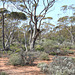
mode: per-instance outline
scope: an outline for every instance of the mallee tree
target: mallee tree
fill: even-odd
[[[34,50],[35,43],[37,38],[39,35],[41,31],[41,26],[42,22],[50,8],[54,5],[55,1],[56,0],[41,0],[43,1],[39,0],[5,0],[9,2],[7,3],[12,3],[17,9],[26,14],[26,16],[30,17],[29,18],[30,32],[30,41],[29,39],[30,43],[30,49],[31,51]],[[41,11],[37,11],[37,9],[40,7],[38,7],[40,3],[41,1],[42,7],[43,9]],[[39,12],[39,14],[36,13]]]

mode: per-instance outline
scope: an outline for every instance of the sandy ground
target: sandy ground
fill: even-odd
[[[53,61],[52,60],[52,58],[55,56],[50,55],[49,58],[50,56],[50,60],[48,61],[35,60],[34,63],[36,65],[32,66],[18,66],[6,65],[7,61],[8,63],[8,58],[4,57],[5,58],[0,58],[0,71],[3,71],[9,74],[10,75],[46,75],[44,74],[41,72],[40,73],[40,68],[37,67],[37,64],[40,63],[44,62],[48,64]],[[66,56],[72,57],[75,57],[75,53],[74,54],[70,54]],[[75,50],[71,50],[71,51],[75,51]]]
[[[51,61],[52,63],[52,58],[55,56],[50,56],[50,60],[48,61],[35,60],[34,63],[36,65],[32,66],[18,66],[6,65],[7,61],[8,63],[8,58],[0,58],[0,71],[3,71],[9,74],[10,75],[46,75],[44,74],[41,72],[40,73],[40,68],[37,67],[37,64],[43,62],[47,63],[48,65]]]

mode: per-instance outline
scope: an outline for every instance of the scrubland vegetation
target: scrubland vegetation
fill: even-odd
[[[52,19],[53,21],[53,17],[48,16],[47,18],[46,15],[49,9],[50,8],[54,5],[55,1],[56,0],[53,0],[49,2],[49,0],[46,0],[46,5],[44,0],[43,1],[43,5],[44,9],[41,11],[39,15],[36,14],[36,10],[39,4],[39,0],[33,0],[35,1],[30,0],[26,0],[26,2],[24,1],[18,0],[19,4],[17,5],[15,5],[18,11],[19,10],[22,12],[15,12],[7,11],[9,10],[4,7],[5,3],[6,4],[12,3],[14,6],[14,3],[17,3],[16,0],[11,0],[13,1],[7,0],[1,0],[2,4],[3,4],[3,8],[0,8],[0,58],[6,57],[7,55],[8,61],[6,64],[7,65],[20,66],[24,66],[28,65],[29,66],[33,66],[35,60],[51,61],[50,57],[51,55],[54,56],[51,63],[50,64],[46,63],[42,63],[42,62],[37,64],[37,67],[41,69],[42,72],[48,75],[75,75],[75,6],[71,5],[69,6],[65,5],[61,7],[62,11],[63,12],[68,10],[72,10],[73,11],[72,16],[68,16],[68,15],[61,17],[58,18],[57,23],[56,25],[52,24],[51,21]],[[0,72],[0,75],[9,75],[5,72]],[[73,57],[68,57],[68,55],[73,55]],[[19,5],[19,9],[18,7]],[[33,7],[30,7],[31,6]]]

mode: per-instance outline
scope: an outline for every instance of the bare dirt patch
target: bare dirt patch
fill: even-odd
[[[40,68],[37,67],[37,64],[40,63],[44,62],[45,63],[50,64],[48,63],[52,62],[52,58],[55,57],[51,55],[49,56],[50,60],[48,61],[42,60],[44,61],[40,60],[35,60],[34,63],[36,65],[30,66],[18,66],[6,65],[6,63],[7,63],[9,59],[4,57],[5,58],[0,58],[0,71],[2,71],[8,73],[10,75],[46,75],[44,74],[41,72],[40,73]],[[71,57],[75,57],[75,51],[75,50],[70,50],[73,51],[74,51],[74,54],[69,54],[65,56]]]
[[[50,56],[50,60],[49,61],[35,60],[34,63],[36,65],[30,66],[18,66],[6,65],[7,61],[8,63],[8,58],[0,58],[0,71],[2,71],[8,73],[10,75],[46,75],[44,74],[41,72],[40,73],[40,68],[37,67],[37,64],[40,63],[44,62],[48,64],[53,61],[52,60],[52,58],[55,56]]]

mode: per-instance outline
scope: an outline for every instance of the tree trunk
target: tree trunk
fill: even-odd
[[[4,13],[2,13],[2,32],[3,36],[2,34],[3,40],[3,49],[5,49],[5,42],[4,37],[5,39],[4,28]]]
[[[25,43],[26,53],[28,51],[27,44],[26,33],[25,31],[24,33]]]
[[[30,50],[33,51],[34,51],[35,41],[37,41],[33,39],[30,43]]]
[[[34,49],[35,44],[36,40],[39,35],[40,31],[38,32],[36,29],[37,32],[34,31],[33,34],[32,41],[31,39],[30,46],[30,50],[33,51]]]
[[[70,34],[71,36],[71,40],[72,44],[74,44],[74,40],[72,32],[67,28],[66,28]]]

